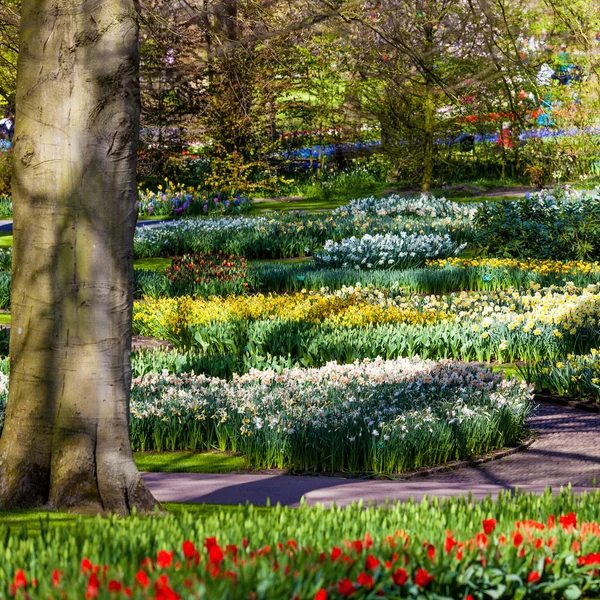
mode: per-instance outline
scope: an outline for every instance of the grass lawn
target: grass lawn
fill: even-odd
[[[0,234],[0,248],[5,248],[14,246],[13,245],[13,235],[11,234]]]
[[[294,210],[317,211],[329,210],[347,204],[349,200],[355,198],[353,195],[352,198],[338,198],[325,200],[321,198],[304,198],[300,200],[280,201],[267,201],[258,199],[253,201],[252,213],[262,213],[268,211],[273,211],[284,212]]]
[[[90,520],[98,517],[82,516],[74,514],[31,509],[29,510],[20,510],[0,511],[0,527],[5,526],[14,531],[25,530],[28,535],[39,535],[43,526],[45,532],[53,528],[73,526],[77,523],[79,519]],[[204,519],[219,514],[236,515],[246,510],[245,505],[186,504],[182,503],[163,503],[162,507],[172,515],[192,515],[198,519]],[[257,507],[252,510],[259,513],[267,513],[272,507]],[[145,518],[156,518],[152,515]]]
[[[257,267],[269,265],[286,266],[299,265],[310,261],[312,259],[309,257],[296,257],[298,258],[275,259],[271,260],[267,259],[260,259],[247,261],[252,266]]]
[[[228,473],[247,469],[248,465],[244,456],[236,455],[231,453],[211,452],[184,452],[139,452],[134,454],[134,458],[139,470],[147,472],[176,472],[199,473]]]
[[[171,258],[146,258],[134,260],[134,268],[136,269],[145,270],[162,271],[171,265]]]
[[[9,313],[0,312],[0,324],[7,325],[11,324],[11,314]]]

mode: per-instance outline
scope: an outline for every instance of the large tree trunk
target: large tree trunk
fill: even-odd
[[[133,0],[23,0],[18,75],[14,181],[14,235],[10,389],[4,430],[0,444],[0,505],[4,507],[41,505],[84,512],[127,512],[134,506],[147,511],[156,505],[133,463],[128,427],[131,374],[130,360],[133,275],[133,235],[137,216],[136,157],[139,120],[139,98],[136,12]]]

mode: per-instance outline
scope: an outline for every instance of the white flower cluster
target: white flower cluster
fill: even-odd
[[[418,197],[404,197],[393,195],[383,198],[377,198],[373,196],[361,199],[353,200],[347,205],[340,207],[333,212],[334,215],[347,216],[356,216],[371,215],[396,217],[403,216],[410,216],[436,218],[473,219],[478,207],[474,204],[456,203],[443,198],[437,198],[423,194]]]
[[[193,374],[187,375],[150,374],[134,380],[131,405],[132,424],[135,431],[137,421],[153,420],[182,423],[200,421],[232,426],[241,435],[255,435],[262,429],[272,429],[281,434],[343,432],[345,438],[359,436],[397,433],[408,425],[421,427],[432,421],[460,422],[478,417],[486,418],[504,408],[514,415],[525,415],[529,409],[532,391],[524,382],[509,380],[485,366],[447,361],[422,360],[416,357],[408,359],[384,360],[380,358],[343,365],[334,362],[320,368],[294,368],[281,370],[253,370],[230,381]]]
[[[224,217],[213,219],[189,219],[165,222],[155,225],[150,225],[135,229],[134,244],[146,244],[160,248],[168,248],[175,238],[188,236],[199,237],[217,231],[234,235],[240,232],[252,230],[262,227],[266,227],[270,222],[264,217],[247,218],[243,217]]]
[[[467,244],[460,245],[451,239],[448,234],[409,234],[401,231],[399,234],[373,235],[366,234],[360,239],[353,237],[345,239],[338,243],[331,240],[327,241],[322,252],[315,254],[315,263],[327,267],[335,267],[363,269],[403,269],[421,266],[429,259],[449,257],[458,254],[465,248]]]

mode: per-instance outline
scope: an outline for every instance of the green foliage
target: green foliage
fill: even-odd
[[[549,490],[544,495],[501,493],[496,500],[475,501],[469,498],[391,504],[385,507],[368,506],[295,508],[219,507],[167,505],[171,514],[159,517],[91,518],[52,513],[9,513],[0,517],[0,531],[3,541],[0,551],[0,594],[9,598],[17,576],[24,585],[15,594],[35,600],[84,598],[89,592],[94,565],[99,565],[97,580],[98,598],[108,598],[116,594],[107,590],[109,583],[131,588],[135,600],[148,597],[136,577],[141,570],[148,578],[148,589],[168,598],[166,589],[188,599],[192,594],[217,600],[248,598],[290,598],[297,594],[300,600],[313,600],[322,589],[335,600],[342,597],[337,590],[341,581],[354,587],[353,598],[461,598],[472,597],[503,599],[526,598],[533,600],[591,598],[600,595],[593,554],[599,551],[597,527],[600,493],[576,494],[567,489],[554,496]],[[420,568],[432,579],[414,583]],[[141,564],[145,558],[163,564],[152,569]],[[215,573],[207,578],[207,567]]]
[[[549,360],[520,365],[518,370],[527,382],[535,385],[536,390],[574,399],[591,399],[600,402],[600,357],[596,349],[592,349],[590,354],[581,356],[570,355],[563,361]]]
[[[13,157],[14,153],[12,150],[4,150],[0,148],[0,217],[12,216],[12,204],[10,199]]]
[[[559,260],[574,259],[595,259],[600,257],[600,191],[590,193],[556,190],[527,195],[524,200],[518,201],[483,204],[475,217],[476,242],[480,244],[486,252],[496,255],[522,257],[550,258]]]
[[[345,268],[323,269],[312,263],[296,265],[280,265],[271,263],[256,266],[257,287],[263,292],[286,292],[299,291],[303,289],[317,291],[323,288],[338,290],[345,286],[353,286],[357,284],[364,286],[372,285],[380,289],[400,289],[419,294],[444,294],[461,291],[488,291],[512,288],[521,289],[529,287],[532,283],[544,286],[563,285],[569,280],[579,287],[600,282],[600,269],[586,272],[574,268],[569,273],[549,272],[541,273],[536,270],[506,265],[491,266],[484,264],[473,266],[455,266],[450,263],[443,266],[431,265],[423,268],[402,270],[379,270],[367,271]]]

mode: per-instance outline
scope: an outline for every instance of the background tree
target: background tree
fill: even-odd
[[[14,235],[10,388],[5,425],[0,443],[0,507],[43,505],[88,512],[109,511],[125,513],[135,506],[146,511],[155,505],[133,462],[128,426],[131,375],[130,360],[133,275],[133,236],[137,213],[135,170],[139,122],[138,39],[137,16],[133,0],[103,0],[82,4],[74,0],[23,0],[21,19],[18,71],[14,185]]]

